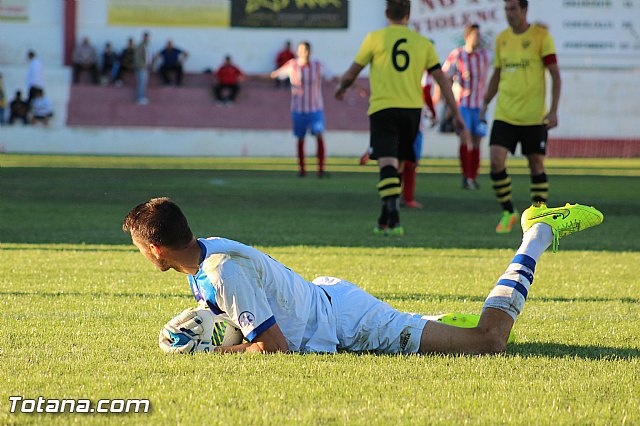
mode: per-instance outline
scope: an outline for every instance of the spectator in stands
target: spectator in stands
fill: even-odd
[[[165,85],[171,84],[171,80],[169,74],[174,71],[175,74],[175,85],[179,87],[182,83],[183,73],[183,64],[186,60],[188,56],[188,52],[185,51],[174,46],[172,41],[168,40],[164,49],[159,52],[156,56],[156,58],[161,59],[161,64],[159,70],[160,75]]]
[[[91,76],[92,84],[98,84],[99,80],[98,66],[97,63],[98,57],[97,52],[94,46],[90,44],[89,38],[85,36],[80,44],[75,47],[72,54],[73,72],[73,82],[78,84],[81,71],[89,71]]]
[[[51,102],[45,94],[43,89],[37,89],[34,93],[34,99],[32,100],[31,111],[32,114],[31,119],[31,123],[34,124],[38,122],[42,122],[46,126],[48,126],[50,120],[53,115],[53,110]]]
[[[290,60],[295,58],[295,55],[291,49],[291,41],[286,41],[283,50],[279,51],[276,57],[275,64],[275,68],[276,70],[280,68]],[[275,78],[275,87],[287,87],[291,84],[288,78],[283,79],[279,78]]]
[[[150,42],[150,34],[144,31],[141,43],[137,46],[135,51],[134,60],[136,75],[136,100],[139,105],[147,105],[149,101],[146,95],[149,78],[149,74],[153,66],[153,57]]]
[[[1,73],[0,74],[0,126],[4,125],[5,121],[5,115],[6,99],[4,91],[3,77]]]
[[[33,92],[38,88],[44,88],[45,86],[44,76],[42,63],[37,56],[35,51],[29,50],[27,54],[28,63],[28,67],[26,79],[26,88],[28,96],[27,101],[29,105],[33,96]]]
[[[117,55],[113,49],[111,43],[107,42],[102,56],[101,73],[102,84],[106,85],[110,83],[112,78],[115,65],[117,61]]]
[[[15,120],[21,120],[25,126],[28,124],[28,118],[29,106],[27,102],[22,99],[22,92],[18,90],[15,95],[15,97],[10,104],[9,119],[8,123],[12,125]]]
[[[240,89],[239,83],[244,80],[244,74],[237,66],[233,64],[231,57],[227,55],[223,64],[215,73],[217,83],[214,87],[214,94],[217,101],[228,105],[232,105],[236,98]]]
[[[122,51],[117,61],[114,66],[113,71],[113,80],[117,86],[122,86],[122,77],[123,71],[128,71],[135,72],[135,55],[136,47],[133,38],[128,38],[127,46]]]

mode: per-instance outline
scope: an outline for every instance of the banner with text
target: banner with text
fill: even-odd
[[[29,17],[29,0],[0,0],[0,21],[28,21]]]
[[[234,0],[232,4],[231,17],[231,27],[270,28],[302,28],[333,29],[348,28],[348,0]]]
[[[610,67],[627,68],[640,67],[640,0],[538,0],[530,2],[527,18],[531,22],[539,22],[547,25],[554,39],[561,66],[586,67]],[[503,0],[415,0],[412,4],[411,27],[434,41],[442,61],[449,51],[463,43],[463,30],[465,25],[475,23],[480,25],[484,44],[491,48],[496,35],[507,28]]]
[[[108,25],[138,26],[167,26],[190,27],[229,27],[229,0],[108,0]]]

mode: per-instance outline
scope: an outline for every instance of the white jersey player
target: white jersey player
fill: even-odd
[[[537,260],[553,242],[555,252],[560,237],[597,225],[602,221],[602,214],[594,208],[580,205],[567,205],[557,210],[538,205],[523,212],[523,243],[510,264],[487,299],[481,316],[431,317],[401,312],[370,295],[350,282],[331,277],[321,277],[309,282],[293,271],[259,250],[231,240],[221,238],[195,239],[179,207],[167,198],[155,198],[137,206],[124,219],[123,230],[130,233],[134,244],[161,271],[172,269],[187,274],[193,294],[203,307],[188,310],[167,323],[160,334],[160,346],[164,351],[181,353],[197,351],[238,352],[256,351],[261,352],[293,351],[300,352],[372,351],[386,353],[421,353],[434,352],[489,353],[504,351],[515,319],[521,311],[532,281]],[[226,346],[215,346],[210,342],[214,320],[223,320],[238,328],[247,342]],[[473,323],[471,328],[454,327],[462,320]]]
[[[320,277],[311,282],[306,281],[298,274],[259,250],[234,241],[222,238],[197,239],[201,252],[201,261],[197,273],[187,276],[195,299],[199,302],[203,302],[218,318],[240,329],[246,340],[252,342],[264,331],[277,324],[285,338],[289,350],[297,352],[335,352],[342,349],[360,351],[375,350],[394,353],[399,352],[408,353],[417,352],[422,331],[427,320],[421,316],[398,312],[389,305],[374,298],[353,284],[333,277]],[[355,319],[368,321],[369,327],[361,329],[352,327]],[[374,314],[368,314],[374,306]]]

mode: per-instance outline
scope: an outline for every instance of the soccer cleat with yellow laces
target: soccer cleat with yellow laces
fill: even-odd
[[[523,233],[532,227],[535,223],[544,223],[548,225],[552,228],[553,236],[553,243],[552,248],[553,252],[557,252],[559,245],[559,239],[566,236],[600,224],[603,220],[603,214],[593,207],[576,204],[571,204],[567,203],[565,206],[556,208],[548,208],[545,204],[541,203],[536,205],[533,205],[523,212],[521,219],[521,224]]]

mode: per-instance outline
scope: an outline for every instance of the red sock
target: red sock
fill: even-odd
[[[319,173],[324,171],[325,153],[325,149],[324,140],[322,134],[318,134],[320,135],[317,135],[317,153],[318,165],[318,169]]]
[[[402,176],[402,196],[405,203],[409,202],[414,201],[415,194],[416,176],[416,169],[417,167],[415,162],[405,161]]]
[[[305,172],[305,161],[304,142],[304,138],[300,138],[297,143],[297,147],[299,166],[301,172]]]
[[[463,142],[459,147],[459,153],[460,163],[462,171],[463,176],[466,178],[470,177],[469,157],[469,153],[467,145]]]
[[[479,173],[480,153],[480,147],[473,147],[470,154],[471,160],[470,173],[470,177],[474,180],[476,180]]]

